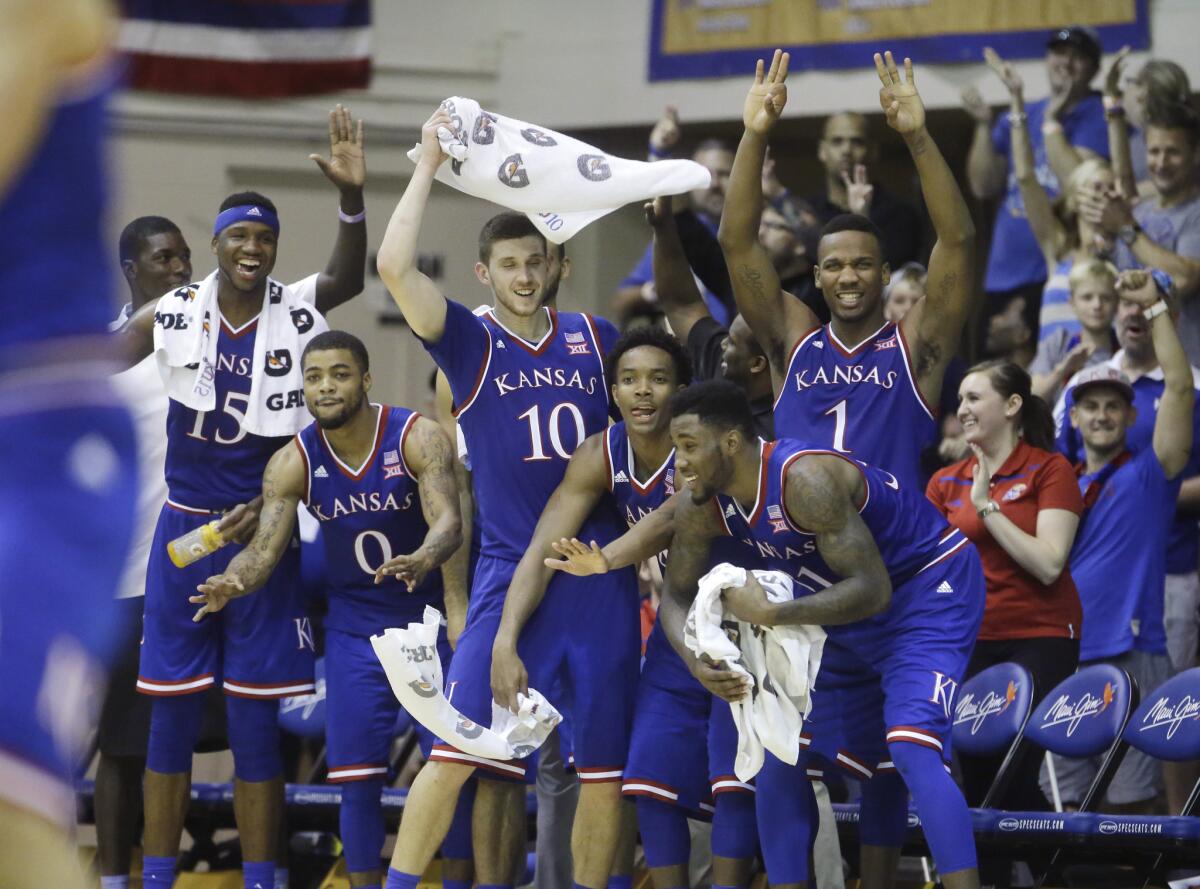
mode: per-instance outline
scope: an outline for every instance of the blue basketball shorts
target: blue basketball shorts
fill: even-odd
[[[199,606],[187,601],[206,578],[223,572],[242,546],[228,545],[186,567],[177,568],[168,556],[166,543],[217,517],[208,511],[185,509],[167,502],[161,511],[148,562],[144,628],[137,689],[147,695],[167,696],[194,693],[219,683],[226,694],[256,699],[273,699],[313,692],[314,641],[300,579],[298,538],[294,538],[264,586],[254,593],[230,601],[223,610],[194,623],[192,619]]]
[[[638,676],[640,640],[636,582],[630,570],[585,579],[556,574],[544,598],[522,632],[517,646],[532,686],[547,695],[556,707],[571,712],[571,746],[580,782],[620,781],[626,761]],[[491,655],[505,596],[517,563],[481,554],[476,564],[467,619],[446,679],[446,695],[454,707],[467,718],[483,725],[492,724]],[[471,764],[498,778],[525,781],[528,763],[495,761],[476,757],[438,741],[429,759]]]
[[[33,372],[12,393],[0,388],[0,548],[0,672],[6,678],[0,691],[0,798],[62,825],[74,824],[73,772],[102,697],[107,664],[116,651],[121,627],[114,599],[132,536],[137,493],[136,438],[130,419],[104,380],[67,385],[40,382]]]
[[[983,615],[985,591],[981,565],[975,547],[967,545],[951,556],[894,589],[889,609],[876,617],[842,627],[830,627],[813,694],[813,707],[804,731],[812,736],[810,752],[836,764],[861,781],[868,779],[877,771],[895,770],[886,745],[897,742],[912,742],[934,749],[948,762],[956,691],[965,673]]]
[[[401,707],[390,686],[383,668],[368,638],[328,628],[325,635],[327,781],[335,783],[387,777],[390,752],[399,730],[412,721],[401,718]],[[433,734],[418,723],[414,723],[422,752],[427,758],[434,742]],[[451,651],[443,629],[439,634],[438,647],[444,669],[450,663]]]

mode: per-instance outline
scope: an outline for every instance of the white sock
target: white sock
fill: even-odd
[[[289,883],[289,872],[287,868],[276,867],[274,874],[274,889],[288,889]],[[127,887],[117,887],[117,889],[127,889]],[[108,889],[108,887],[102,887],[102,889]]]
[[[129,889],[129,874],[124,875],[108,876],[100,876],[100,882],[101,889]]]

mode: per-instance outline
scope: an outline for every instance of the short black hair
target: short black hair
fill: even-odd
[[[1184,132],[1189,143],[1194,149],[1200,142],[1200,116],[1190,104],[1174,101],[1162,101],[1147,105],[1146,129],[1152,127],[1162,129],[1178,129]]]
[[[879,228],[866,216],[853,213],[844,213],[835,216],[827,222],[821,230],[820,235],[822,239],[827,236],[846,231],[855,231],[870,234],[876,239],[882,250],[883,236]]]
[[[162,216],[141,216],[129,222],[121,232],[118,245],[120,262],[136,260],[141,249],[147,239],[158,234],[181,234],[180,230],[174,222]]]
[[[369,359],[367,350],[363,342],[359,338],[348,332],[341,330],[329,330],[319,334],[311,339],[306,346],[301,357],[301,365],[303,369],[305,359],[310,352],[343,349],[349,351],[354,357],[362,374],[366,374],[369,370]]]
[[[744,390],[740,386],[725,380],[709,380],[693,384],[672,396],[668,408],[672,418],[693,414],[704,424],[721,430],[738,429],[749,442],[757,438],[752,411]]]
[[[545,252],[547,243],[546,239],[527,216],[513,212],[504,212],[494,216],[486,222],[480,232],[478,242],[480,262],[487,264],[490,260],[493,244],[498,241],[519,239],[527,237],[535,237],[541,240]]]
[[[630,350],[644,346],[654,347],[667,353],[673,366],[677,384],[685,386],[691,383],[693,374],[692,362],[688,353],[678,339],[670,333],[656,326],[644,325],[627,330],[617,341],[606,358],[606,371],[610,384],[615,382],[620,358]]]
[[[278,217],[278,211],[272,201],[260,193],[252,191],[245,191],[232,194],[225,198],[218,209],[218,213],[222,212],[233,207],[252,205],[263,207]]]

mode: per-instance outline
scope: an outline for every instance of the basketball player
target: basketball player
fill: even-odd
[[[506,212],[487,222],[481,235],[477,278],[492,289],[494,305],[479,315],[448,299],[415,266],[417,235],[434,174],[446,157],[437,141],[437,128],[451,124],[445,109],[438,109],[422,128],[422,157],[391,221],[378,257],[379,272],[412,328],[448,378],[470,458],[481,541],[466,624],[446,681],[451,703],[470,720],[491,724],[491,653],[506,590],[546,502],[562,478],[571,452],[589,435],[607,426],[609,403],[602,358],[617,336],[611,324],[585,315],[556,312],[544,306],[547,269],[546,243],[526,217]],[[575,881],[592,889],[604,887],[610,873],[620,820],[620,779],[625,760],[638,662],[637,595],[631,571],[586,590],[573,582],[553,584],[522,642],[534,646],[538,673],[530,678],[535,688],[567,672],[573,692],[574,755],[582,784],[573,842]],[[457,792],[477,767],[480,771],[475,826],[482,806],[497,814],[523,790],[525,764],[483,760],[439,743],[412,787],[386,885],[413,889],[447,827]],[[512,868],[476,857],[476,879],[480,885],[510,885]],[[606,540],[617,534],[616,516],[596,515],[588,530]],[[572,640],[561,628],[584,625],[588,637]],[[502,837],[489,843],[496,850],[511,848]]]
[[[705,686],[730,701],[750,692],[736,673],[702,664],[681,645],[686,608],[707,565],[712,540],[731,536],[769,567],[792,576],[794,600],[771,604],[755,579],[725,594],[727,607],[738,618],[760,626],[818,624],[827,628],[828,640],[855,654],[839,666],[858,668],[829,695],[823,662],[806,727],[818,749],[828,731],[848,745],[836,755],[868,775],[878,768],[896,768],[910,788],[942,881],[950,889],[979,886],[972,831],[964,798],[944,766],[942,754],[950,732],[954,689],[964,673],[983,613],[984,579],[975,548],[918,492],[907,488],[892,475],[834,451],[784,439],[770,444],[754,436],[750,407],[738,387],[722,381],[696,385],[674,397],[670,407],[677,476],[691,494],[677,505],[661,615],[670,638]],[[807,752],[796,766],[787,766],[768,753],[757,786],[758,826],[771,886],[806,886],[810,832],[815,826],[815,803],[806,774]]]
[[[885,322],[882,294],[891,272],[882,256],[880,234],[867,218],[849,213],[834,218],[823,228],[814,275],[833,316],[824,328],[804,304],[781,291],[778,277],[758,237],[762,200],[761,173],[769,135],[786,104],[787,53],[776,52],[764,77],[761,61],[743,110],[744,131],[733,170],[719,236],[728,264],[739,309],[770,360],[776,399],[776,436],[796,435],[887,469],[914,490],[920,483],[919,454],[938,434],[932,406],[938,404],[945,368],[956,350],[965,323],[973,281],[974,230],[969,211],[952,174],[924,124],[925,111],[914,81],[911,62],[905,59],[906,78],[903,82],[891,55],[874,60],[883,85],[879,97],[889,125],[902,136],[914,161],[937,238],[929,263],[927,294],[898,325]]]
[[[84,886],[71,836],[75,819],[73,776],[116,640],[117,626],[112,602],[132,533],[136,491],[136,442],[130,419],[108,378],[118,368],[107,347],[105,330],[117,306],[104,228],[108,186],[105,158],[107,102],[112,81],[107,50],[113,23],[109,4],[93,0],[14,0],[0,4],[0,104],[6,116],[0,139],[0,455],[4,465],[0,494],[6,504],[0,529],[0,668],[8,679],[0,693],[0,886]]]
[[[462,540],[451,443],[437,424],[408,409],[372,404],[366,399],[371,386],[368,353],[359,339],[343,331],[327,331],[310,340],[303,355],[305,402],[316,420],[272,457],[263,478],[263,514],[252,542],[223,571],[198,586],[196,620],[263,586],[292,540],[298,502],[304,502],[320,523],[327,570],[328,615],[325,619],[328,781],[342,784],[341,834],[352,887],[380,887],[384,824],[381,802],[399,706],[370,642],[370,635],[421,621],[426,604],[444,611],[439,568]],[[448,659],[449,647],[443,634],[440,641],[443,659]],[[426,755],[433,740],[427,734],[421,738]]]
[[[257,336],[260,313],[267,304],[269,275],[275,264],[280,229],[275,204],[257,192],[241,192],[222,201],[211,244],[219,267],[207,280],[217,287],[215,411],[196,411],[173,399],[168,407],[166,473],[169,499],[161,514],[147,572],[145,627],[138,690],[155,697],[145,783],[144,883],[148,886],[171,885],[189,790],[192,752],[202,713],[202,690],[220,683],[226,694],[230,746],[235,758],[235,812],[242,846],[245,889],[272,886],[284,792],[277,720],[278,699],[312,689],[312,635],[298,578],[298,547],[288,549],[261,594],[235,603],[217,620],[193,623],[186,599],[203,579],[222,572],[237,548],[228,547],[180,570],[167,559],[166,543],[217,518],[224,538],[242,544],[253,535],[262,503],[261,479],[268,460],[290,437],[267,437],[247,432],[243,424],[249,406]],[[289,287],[293,299],[311,304],[348,298],[362,289],[367,247],[361,190],[365,176],[361,123],[356,131],[348,111],[340,106],[330,115],[331,157],[318,165],[339,191],[339,230],[333,258],[325,271]],[[151,353],[154,324],[162,324],[198,291],[194,286],[174,291],[134,314],[120,333],[133,360]],[[302,345],[312,336],[313,310],[307,309],[292,318]],[[260,354],[275,353],[281,344],[265,343]],[[272,295],[284,286],[271,280]]]

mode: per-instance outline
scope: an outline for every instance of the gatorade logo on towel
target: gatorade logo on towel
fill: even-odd
[[[523,188],[530,184],[529,178],[520,153],[514,153],[503,161],[498,172],[498,178],[504,184],[512,188]]]
[[[597,154],[583,154],[578,157],[577,162],[578,171],[587,179],[596,182],[607,180],[611,177],[612,173],[611,169],[606,162],[605,156]]]
[[[558,144],[556,140],[541,130],[533,127],[520,130],[522,136],[529,142],[537,146],[544,147],[552,147]]]
[[[474,143],[480,145],[489,145],[493,143],[495,136],[495,129],[496,117],[486,112],[481,112],[474,125],[471,138]]]

